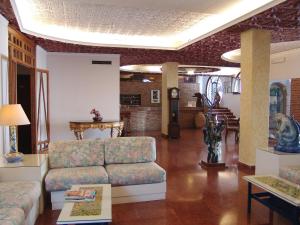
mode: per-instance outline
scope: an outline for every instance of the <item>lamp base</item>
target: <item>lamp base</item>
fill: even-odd
[[[10,152],[5,154],[5,159],[6,159],[8,163],[14,163],[19,162],[23,160],[24,154],[19,152]]]

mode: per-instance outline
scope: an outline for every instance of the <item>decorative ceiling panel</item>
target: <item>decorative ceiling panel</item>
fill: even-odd
[[[64,41],[69,43],[99,46],[144,48],[177,50],[218,31],[280,3],[285,0],[252,0],[250,5],[248,0],[230,0],[226,1],[222,0],[216,1],[174,0],[170,1],[152,0],[152,6],[149,0],[142,1],[134,0],[125,1],[120,0],[10,0],[21,30],[25,33],[53,40]]]
[[[240,33],[250,28],[267,29],[271,30],[272,34],[272,43],[287,41],[295,41],[300,40],[300,0],[288,0],[279,5],[263,12],[213,35],[186,47],[178,51],[156,50],[144,49],[120,48],[100,47],[70,44],[57,41],[53,41],[28,35],[38,44],[50,52],[70,52],[93,53],[104,53],[121,54],[121,65],[140,64],[160,64],[165,62],[174,61],[184,64],[192,65],[229,66],[236,66],[237,64],[227,62],[221,59],[221,55],[225,52],[235,49],[240,48]],[[6,17],[13,26],[18,27],[18,25],[11,6],[9,0],[0,0],[0,13]]]
[[[67,28],[74,28],[88,32],[95,32],[113,34],[135,36],[133,35],[154,36],[167,36],[179,33],[187,29],[199,21],[207,17],[209,15],[197,12],[172,9],[155,9],[142,7],[128,7],[116,5],[112,5],[108,2],[79,0],[34,0],[33,3],[35,9],[34,17],[43,24],[50,24]]]

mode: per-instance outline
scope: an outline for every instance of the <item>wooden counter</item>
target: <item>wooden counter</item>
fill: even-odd
[[[121,108],[121,112],[130,112],[130,130],[133,131],[148,131],[161,130],[161,107],[150,107],[130,106],[122,106]],[[197,113],[201,111],[200,108],[192,107],[182,107],[180,108],[179,117],[180,127],[184,129],[187,128],[195,128],[194,122],[194,118]]]

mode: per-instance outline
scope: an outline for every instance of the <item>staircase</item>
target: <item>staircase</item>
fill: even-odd
[[[228,120],[228,124],[231,125],[235,125],[237,123],[237,119],[238,119],[230,110],[230,109],[223,107],[219,107],[221,108],[213,108],[212,111],[212,115],[215,115],[218,121],[220,121],[224,120],[224,116],[227,116]]]

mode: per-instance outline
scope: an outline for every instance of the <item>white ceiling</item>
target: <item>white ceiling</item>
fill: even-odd
[[[198,74],[196,72],[195,75],[200,75],[221,76],[231,76],[235,77],[240,71],[240,67],[227,67],[209,66],[189,65],[179,65],[178,68],[179,71],[185,70],[188,75],[188,71],[196,71],[198,67],[200,71],[204,71]],[[124,72],[137,73],[148,73],[161,74],[162,72],[162,65],[160,64],[140,64],[138,65],[125,65],[120,67],[120,71]],[[205,68],[206,69],[208,70],[210,69],[214,69],[217,71],[213,72],[205,72]],[[193,73],[189,75],[194,75],[194,73]]]
[[[284,0],[166,0],[11,0],[13,8],[22,31],[34,35],[67,42],[94,45],[124,47],[139,47],[167,49],[178,49],[238,22],[275,5]]]
[[[271,43],[270,53],[272,58],[272,55],[283,53],[287,51],[293,50],[296,49],[300,49],[300,41],[290,41],[292,42],[287,42]],[[235,63],[240,63],[241,51],[240,49],[236,49],[231,51],[230,51],[223,54],[221,57],[223,60]]]

